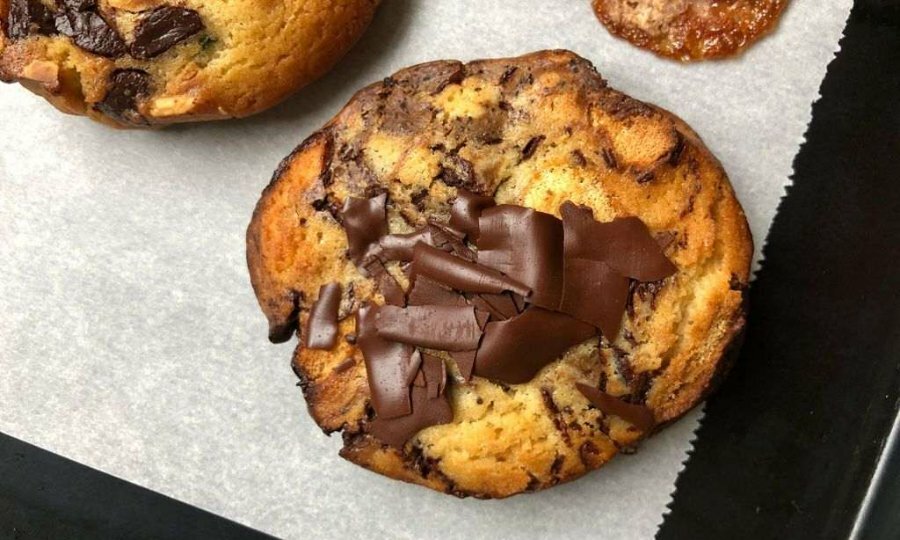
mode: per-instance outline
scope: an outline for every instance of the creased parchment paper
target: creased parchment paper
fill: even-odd
[[[251,119],[149,132],[119,132],[59,113],[18,86],[0,87],[0,431],[131,481],[278,536],[294,538],[651,538],[662,519],[701,413],[696,411],[642,446],[637,455],[617,457],[611,465],[580,480],[543,493],[499,501],[460,500],[378,477],[338,458],[338,439],[325,438],[309,418],[289,365],[292,345],[272,346],[266,340],[267,326],[251,291],[244,259],[244,231],[257,198],[281,158],[340,108],[359,87],[412,63],[443,58],[471,59],[515,55],[543,48],[569,48],[590,59],[615,88],[673,111],[693,126],[723,163],[746,210],[759,251],[786,185],[826,68],[836,49],[852,0],[793,0],[776,32],[736,60],[686,66],[662,60],[610,36],[594,18],[587,0],[386,0],[371,30],[335,71],[280,107]]]

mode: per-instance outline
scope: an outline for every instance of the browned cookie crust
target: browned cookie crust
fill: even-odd
[[[355,42],[371,21],[379,0],[286,0],[280,3],[255,0],[45,0],[0,0],[0,81],[17,82],[46,99],[63,112],[82,115],[116,127],[145,127],[192,121],[244,117],[269,108],[327,71]]]
[[[517,58],[470,62],[439,61],[408,68],[360,91],[337,116],[284,160],[261,198],[248,231],[248,262],[255,291],[270,324],[270,339],[282,342],[307,325],[311,308],[323,285],[338,283],[341,290],[337,345],[330,351],[298,346],[292,359],[312,416],[325,432],[344,431],[343,457],[385,475],[463,496],[501,497],[544,488],[575,478],[608,462],[621,448],[630,447],[654,430],[594,407],[577,385],[587,384],[649,411],[656,427],[680,417],[704,396],[726,364],[723,357],[744,326],[743,292],[748,281],[752,244],[745,217],[721,166],[691,129],[671,114],[609,88],[590,63],[568,51],[543,51]],[[442,354],[451,372],[446,390],[452,409],[452,422],[423,429],[400,448],[383,444],[370,433],[374,413],[354,315],[364,303],[382,304],[385,300],[374,281],[364,275],[348,255],[348,237],[340,221],[346,203],[386,194],[389,233],[405,233],[424,226],[428,220],[446,224],[459,188],[558,216],[565,200],[589,207],[598,221],[636,215],[648,226],[678,271],[660,282],[633,284],[621,330],[613,341],[593,337],[574,347],[525,384],[499,384],[477,376],[465,383],[448,354]],[[397,263],[387,263],[388,272],[405,288],[408,278]],[[324,289],[320,310],[327,311],[333,289]]]
[[[757,40],[771,29],[777,21],[786,5],[788,0],[593,0],[594,11],[601,22],[614,34],[624,38],[634,44],[663,56],[685,61],[727,57],[736,54]]]

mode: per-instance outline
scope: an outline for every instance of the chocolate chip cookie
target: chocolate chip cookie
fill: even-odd
[[[247,116],[266,109],[324,73],[351,47],[371,21],[379,0],[320,0],[266,4],[253,0],[207,2],[154,0],[0,0],[0,80],[20,83],[65,112],[82,115],[118,127],[136,127]]]
[[[752,242],[744,215],[721,166],[687,125],[670,113],[612,90],[589,62],[568,51],[542,51],[522,57],[471,62],[438,61],[404,69],[358,92],[345,108],[282,162],[258,204],[247,234],[247,254],[252,283],[275,343],[299,337],[292,362],[312,417],[326,433],[343,432],[342,457],[381,474],[461,496],[496,498],[549,487],[595,469],[687,412],[710,391],[726,369],[743,329]]]
[[[736,54],[759,39],[774,27],[786,5],[786,0],[593,0],[593,8],[598,18],[612,33],[659,55],[683,61],[690,61],[726,57]]]

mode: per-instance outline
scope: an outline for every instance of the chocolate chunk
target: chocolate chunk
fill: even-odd
[[[79,11],[67,5],[65,9],[55,16],[55,27],[58,32],[72,38],[75,44],[86,51],[109,58],[115,58],[124,54],[127,49],[125,42],[114,28],[98,13],[92,10]],[[83,3],[73,3],[72,6],[90,5]]]
[[[562,296],[563,278],[563,224],[554,216],[523,207],[508,205],[502,205],[484,210],[479,221],[480,233],[478,244],[477,262],[499,271],[530,288],[534,292],[527,300],[533,304],[553,310],[558,308]]]
[[[565,230],[566,257],[604,261],[612,268],[625,276],[641,281],[657,281],[674,274],[678,270],[666,257],[644,223],[637,217],[616,218],[612,222],[602,223],[595,221],[589,208],[578,206],[570,202],[564,202],[560,209]]]
[[[433,306],[411,306],[407,308],[400,308],[393,306],[385,306],[379,309],[375,322],[378,334],[382,338],[427,348],[448,351],[461,351],[477,349],[482,333],[482,331],[473,306]]]
[[[530,294],[530,290],[522,284],[490,268],[461,259],[438,249],[420,243],[415,249],[413,264],[413,274],[426,276],[437,282],[461,291],[473,293],[501,293],[505,291],[511,291],[526,297]]]
[[[545,139],[545,135],[541,135],[532,138],[528,141],[522,151],[522,157],[521,161],[525,161],[529,159],[533,156],[541,142]]]
[[[341,213],[343,226],[347,235],[348,243],[348,254],[351,260],[358,265],[362,264],[374,247],[378,245],[379,239],[387,233],[386,194],[382,194],[372,198],[366,199],[351,197],[347,198]]]
[[[446,156],[441,166],[441,170],[437,178],[447,185],[453,187],[470,189],[474,188],[477,183],[473,165],[467,160],[455,154],[451,154]]]
[[[488,323],[476,359],[474,374],[509,384],[527,383],[545,366],[563,355],[568,349],[585,341],[597,334],[594,328],[567,315],[532,306],[516,317],[505,321]]]
[[[357,313],[357,344],[362,351],[365,362],[369,387],[373,406],[380,419],[389,419],[411,414],[409,383],[415,375],[417,366],[416,362],[421,359],[412,346],[383,339],[379,336],[375,324],[375,319],[379,308],[364,304]]]
[[[141,16],[134,31],[134,39],[130,48],[132,56],[142,59],[152,58],[164,52],[173,46],[200,31],[204,26],[199,13],[191,9],[169,6],[160,6]]]
[[[463,306],[467,305],[465,297],[453,290],[443,286],[424,276],[417,276],[410,290],[408,304],[410,306],[433,305],[456,306]]]
[[[356,360],[351,357],[346,359],[336,366],[333,371],[335,373],[343,373],[351,369],[356,365]]]
[[[406,305],[406,299],[404,290],[383,264],[379,258],[371,257],[366,263],[364,267],[375,282],[378,290],[384,297],[386,303],[392,305],[401,307]]]
[[[573,258],[566,258],[565,263],[565,289],[559,310],[578,319],[598,327],[606,338],[611,341],[615,339],[620,330],[628,298],[629,280],[608,266],[605,262]]]
[[[111,117],[127,123],[142,124],[146,122],[137,110],[139,100],[149,95],[151,84],[150,76],[147,72],[136,69],[120,69],[112,72],[109,79],[109,84],[106,95],[103,100],[95,105],[96,109]]]
[[[487,208],[495,206],[497,202],[491,197],[486,197],[472,193],[463,189],[459,189],[455,200],[452,206],[449,224],[450,228],[468,237],[470,241],[476,242],[479,234],[479,219],[483,211]]]
[[[434,373],[435,369],[423,370],[418,372],[424,381],[424,385],[414,385],[411,390],[411,414],[393,418],[377,417],[369,426],[369,433],[385,444],[400,448],[412,437],[421,430],[431,426],[449,423],[453,421],[453,413],[448,399],[444,392],[442,381],[446,381],[446,374],[444,364],[440,362],[441,375]],[[435,394],[435,388],[437,388],[437,397],[429,397]]]
[[[653,412],[647,406],[627,403],[620,399],[603,392],[598,389],[583,383],[577,383],[577,388],[591,403],[605,414],[617,416],[630,423],[645,433],[652,430],[656,423]]]
[[[311,309],[308,321],[305,337],[305,344],[307,348],[312,349],[330,350],[336,345],[338,334],[338,315],[341,299],[341,286],[336,282],[321,286],[318,297]]]
[[[49,9],[39,0],[10,0],[7,22],[7,35],[12,40],[23,39],[34,33],[49,35],[56,32],[53,15]]]

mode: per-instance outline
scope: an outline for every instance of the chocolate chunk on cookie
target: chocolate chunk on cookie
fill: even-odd
[[[672,114],[611,89],[589,62],[567,51],[544,51],[517,58],[470,62],[435,62],[407,68],[359,92],[340,113],[287,158],[260,199],[247,232],[247,257],[253,288],[271,328],[304,328],[317,317],[319,288],[332,282],[354,292],[354,303],[335,324],[339,335],[322,350],[297,344],[292,366],[301,377],[309,412],[325,432],[343,431],[342,457],[382,474],[457,495],[500,497],[546,488],[587,473],[682,415],[702,399],[727,363],[721,360],[744,326],[744,293],[733,283],[748,283],[752,243],[746,221],[722,167],[689,127]]]
[[[204,27],[199,13],[195,10],[168,6],[159,6],[141,17],[134,31],[133,40],[130,47],[131,55],[136,58],[147,59],[154,57],[168,50],[176,44],[201,31]]]

